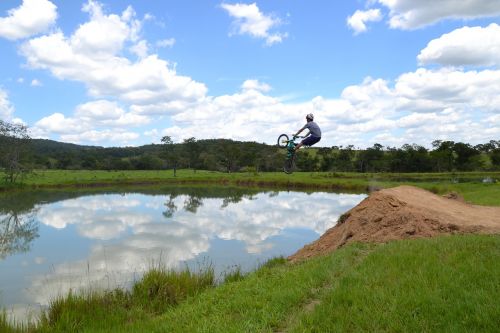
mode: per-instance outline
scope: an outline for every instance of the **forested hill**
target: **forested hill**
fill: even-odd
[[[278,169],[283,160],[283,152],[274,146],[252,142],[241,142],[223,139],[197,140],[190,138],[181,143],[168,145],[162,144],[153,144],[136,147],[114,147],[106,148],[98,146],[85,146],[54,141],[50,140],[32,139],[30,144],[35,168],[66,169],[142,170],[180,168],[191,168],[211,170],[232,171],[240,170],[244,167],[252,167],[260,169],[261,171]]]
[[[177,144],[153,144],[136,147],[117,147],[107,148],[96,146],[86,146],[39,139],[31,140],[31,162],[34,168],[61,169],[147,170],[156,169],[187,168],[232,172],[237,171],[280,171],[285,157],[285,151],[276,146],[253,142],[242,142],[223,139],[198,140],[191,138]],[[357,149],[353,146],[327,147],[304,149],[300,151],[297,162],[298,170],[309,171],[405,172],[431,172],[500,170],[500,141],[493,140],[487,143],[474,146],[466,143],[447,141],[434,141],[431,149],[416,145],[406,144],[399,148],[382,146],[378,143],[367,149]]]

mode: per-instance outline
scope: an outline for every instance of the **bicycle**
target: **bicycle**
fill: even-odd
[[[305,138],[301,136],[292,135],[292,139],[291,140],[287,134],[281,134],[278,138],[278,147],[287,149],[287,157],[284,163],[283,171],[288,174],[292,173],[296,166],[296,157],[295,148],[297,144],[295,141],[298,138]]]

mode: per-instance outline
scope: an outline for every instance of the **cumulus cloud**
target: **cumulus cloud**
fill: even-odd
[[[33,79],[31,82],[31,86],[38,87],[39,87],[43,85],[42,82],[37,79]]]
[[[382,20],[382,15],[380,9],[369,9],[371,10],[362,11],[358,10],[351,16],[347,18],[347,23],[350,28],[353,29],[355,34],[358,34],[366,31],[367,29],[366,22],[376,22]]]
[[[465,65],[482,66],[500,66],[500,25],[493,23],[486,27],[465,27],[455,30],[429,42],[427,46],[421,51],[417,58],[419,62],[424,65],[435,63],[446,66],[461,66]]]
[[[10,121],[14,112],[14,108],[10,102],[8,98],[8,96],[7,92],[0,88],[0,120],[6,121]]]
[[[22,4],[19,7],[9,10],[7,17],[0,17],[0,37],[6,38],[10,40],[15,40],[29,37],[46,31],[55,23],[57,16],[57,8],[51,1],[45,0],[23,0]]]
[[[419,28],[436,23],[444,19],[472,19],[482,17],[492,17],[500,14],[500,0],[475,0],[465,1],[447,0],[435,1],[429,0],[425,1],[405,0],[378,0],[379,3],[385,6],[390,10],[389,15],[389,23],[392,28],[410,30]]]
[[[168,38],[170,39],[165,39],[157,41],[156,44],[157,47],[164,47],[168,48],[169,47],[173,47],[176,41],[175,38]]]
[[[499,70],[466,71],[460,68],[431,70],[422,68],[415,71],[402,74],[393,81],[376,78],[367,78],[361,83],[344,88],[339,98],[333,99],[320,96],[298,103],[289,103],[271,94],[271,85],[254,79],[243,81],[238,92],[217,96],[209,96],[205,85],[188,77],[177,74],[175,65],[149,52],[149,44],[141,38],[141,23],[132,7],[128,7],[120,14],[107,14],[98,2],[89,0],[82,9],[89,14],[89,20],[80,25],[70,36],[58,31],[23,42],[21,50],[31,68],[47,70],[60,80],[73,80],[85,84],[93,101],[77,106],[73,115],[53,114],[39,120],[32,131],[39,137],[48,137],[52,134],[58,134],[61,140],[79,143],[97,143],[112,142],[120,145],[134,143],[142,134],[132,131],[130,127],[145,125],[169,115],[168,128],[149,128],[140,131],[157,143],[163,135],[170,135],[177,142],[189,137],[204,138],[228,138],[238,140],[273,143],[278,134],[293,132],[302,127],[305,114],[314,113],[325,135],[320,144],[324,146],[354,144],[361,147],[373,144],[378,139],[384,145],[413,142],[426,145],[437,137],[474,142],[488,141],[498,133],[498,128],[485,121],[500,111]],[[497,66],[498,62],[498,24],[492,24],[488,27],[461,28],[434,40],[420,52],[419,61],[424,64]],[[279,19],[263,14],[255,4],[221,4],[234,19],[237,32],[268,40],[272,35],[271,30],[278,25]],[[356,32],[366,29],[366,24],[383,15],[379,12],[364,11],[364,16],[352,16],[351,25]],[[404,3],[408,12],[421,6],[415,2],[395,1],[380,2],[393,9],[390,15],[394,16]],[[0,92],[0,113],[11,117],[13,110],[4,93],[3,101]],[[110,34],[100,34],[101,29],[106,29]],[[459,45],[456,41],[461,39],[467,42]],[[476,52],[471,52],[468,43]]]
[[[199,83],[188,77],[178,75],[173,64],[158,58],[158,55],[147,55],[147,44],[139,39],[141,22],[135,18],[135,13],[130,6],[120,15],[112,14],[106,15],[98,2],[90,0],[83,8],[90,16],[90,20],[82,25],[68,38],[61,31],[29,40],[21,46],[21,52],[26,58],[29,67],[35,69],[45,69],[61,80],[72,80],[84,83],[87,87],[90,95],[97,98],[111,96],[121,100],[146,113],[151,110],[155,113],[175,112],[186,104],[192,103],[204,98],[207,90],[204,84]],[[140,55],[138,60],[134,62],[121,55],[129,43],[133,53]]]
[[[260,82],[257,80],[246,80],[242,85],[242,89],[245,90],[255,90],[265,92],[267,92],[271,90],[271,86],[265,83]]]
[[[393,82],[381,79],[367,78],[360,84],[346,87],[338,99],[330,99],[319,96],[302,103],[286,103],[258,89],[245,89],[263,84],[252,80],[244,83],[241,90],[234,94],[208,98],[203,103],[172,116],[173,125],[157,134],[170,135],[177,141],[193,136],[199,138],[214,138],[221,137],[272,143],[277,134],[294,132],[303,125],[303,116],[308,113],[314,113],[324,135],[320,145],[324,146],[353,144],[362,147],[370,146],[378,140],[387,140],[378,143],[386,145],[396,145],[402,143],[414,143],[428,145],[437,138],[460,140],[475,143],[490,141],[491,137],[500,135],[485,119],[500,111],[500,71],[494,70],[473,71],[445,68],[432,70],[421,68],[413,72],[403,73]]]
[[[236,4],[221,4],[221,6],[230,16],[234,18],[233,24],[235,32],[235,34],[246,35],[250,35],[251,37],[264,39],[268,46],[278,43],[280,43],[287,37],[287,33],[273,33],[269,31],[282,24],[281,19],[262,13],[256,3],[248,4],[238,3]]]
[[[149,117],[136,114],[132,112],[127,112],[115,102],[104,100],[98,100],[86,103],[77,106],[73,117],[67,117],[60,113],[55,113],[42,119],[35,123],[33,130],[37,137],[46,137],[50,134],[59,134],[64,141],[75,143],[91,143],[108,142],[129,143],[138,138],[139,134],[121,129],[124,128],[148,124],[151,120]]]

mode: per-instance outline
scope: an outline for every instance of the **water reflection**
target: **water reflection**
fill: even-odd
[[[29,251],[32,242],[38,235],[38,225],[35,220],[36,209],[31,209],[27,210],[23,209],[15,209],[12,206],[8,207],[0,207],[0,260],[4,260],[7,256],[28,251]]]
[[[3,305],[24,304],[46,305],[56,296],[81,288],[112,288],[116,286],[127,286],[153,264],[159,261],[169,267],[195,263],[205,257],[210,259],[219,273],[230,265],[238,264],[249,270],[268,258],[279,255],[290,255],[305,244],[315,239],[334,224],[339,216],[363,199],[364,195],[343,195],[328,193],[272,192],[260,192],[237,189],[175,188],[162,191],[146,191],[131,193],[79,193],[84,195],[79,197],[74,194],[54,193],[41,193],[38,202],[33,194],[23,205],[18,226],[23,227],[13,237],[19,240],[9,247],[29,250],[31,243],[33,249],[22,255],[13,255],[14,251],[7,252],[0,264],[0,288],[3,292],[1,301]],[[16,211],[12,208],[2,208],[2,217],[7,218],[6,210],[13,216]],[[13,230],[11,224],[1,230]]]

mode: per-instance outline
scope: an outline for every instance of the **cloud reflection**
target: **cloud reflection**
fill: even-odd
[[[280,235],[287,229],[306,229],[321,234],[335,224],[340,215],[361,201],[366,195],[353,195],[325,193],[271,192],[229,199],[219,198],[204,198],[192,195],[174,195],[150,196],[138,194],[88,196],[39,207],[38,220],[45,225],[59,230],[74,226],[78,234],[91,242],[90,253],[80,260],[53,264],[51,272],[34,278],[28,292],[36,304],[47,305],[55,296],[66,294],[69,289],[77,290],[81,288],[111,288],[117,286],[126,286],[139,277],[144,270],[159,262],[168,267],[176,267],[186,261],[198,258],[209,251],[214,240],[235,240],[243,243],[247,253],[259,255],[275,247],[272,237]],[[209,258],[216,262],[218,258]]]

